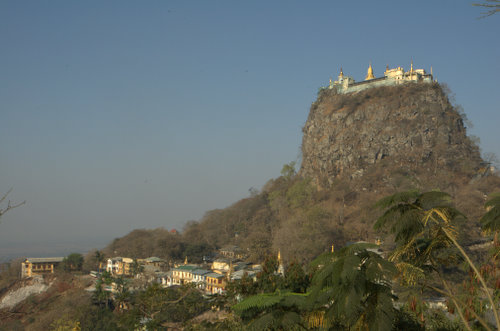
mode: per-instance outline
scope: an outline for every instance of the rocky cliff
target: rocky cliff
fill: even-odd
[[[480,167],[481,159],[478,148],[467,136],[461,116],[453,107],[440,86],[436,83],[411,83],[398,86],[373,88],[358,93],[338,94],[333,90],[322,90],[311,107],[308,119],[303,129],[302,157],[301,176],[312,178],[319,186],[329,186],[337,178],[360,178],[371,168],[381,165],[392,168],[404,168],[408,170],[422,169],[432,172],[438,169],[472,174]]]

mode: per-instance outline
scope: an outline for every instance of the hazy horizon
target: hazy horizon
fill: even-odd
[[[409,2],[393,1],[351,3],[326,1],[310,2],[154,1],[147,2],[107,1],[66,2],[6,1],[0,3],[0,40],[3,47],[0,56],[0,137],[3,143],[0,164],[0,195],[14,188],[9,197],[13,202],[26,201],[26,205],[8,212],[0,221],[0,258],[17,252],[64,252],[70,248],[83,250],[103,247],[113,239],[138,228],[182,229],[187,221],[200,219],[206,211],[225,207],[248,195],[251,187],[260,189],[269,179],[278,177],[283,164],[300,159],[301,130],[319,88],[337,77],[340,68],[358,81],[363,80],[370,61],[378,78],[387,66],[408,68],[412,59],[415,68],[432,69],[436,79],[448,85],[474,125],[468,132],[480,137],[482,150],[500,155],[498,124],[500,120],[497,74],[500,70],[500,45],[495,42],[500,24],[500,15],[477,20],[483,10],[472,6],[472,1]]]

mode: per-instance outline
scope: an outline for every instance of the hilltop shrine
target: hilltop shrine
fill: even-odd
[[[432,68],[432,66],[429,74],[423,69],[413,69],[413,61],[411,61],[410,70],[408,71],[404,71],[403,67],[398,66],[397,68],[390,69],[388,65],[387,66],[383,77],[376,78],[373,72],[371,62],[368,68],[365,80],[357,83],[352,77],[344,75],[341,67],[338,80],[332,82],[331,78],[327,89],[336,89],[340,93],[348,93],[355,92],[374,87],[385,86],[389,86],[411,82],[421,82],[430,83],[434,82]]]

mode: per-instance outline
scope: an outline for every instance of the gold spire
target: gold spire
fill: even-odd
[[[340,71],[340,73],[338,77],[340,81],[341,78],[343,78],[343,71],[341,66]]]
[[[188,263],[187,255],[185,258],[184,265],[187,265]]]
[[[334,245],[332,242],[331,251],[333,254],[334,252]]]
[[[372,67],[371,62],[370,63],[365,80],[370,80],[375,78],[375,76],[374,76]]]
[[[411,60],[411,63],[410,72],[413,73],[413,60]]]
[[[278,252],[278,262],[281,262],[281,258],[280,249]]]

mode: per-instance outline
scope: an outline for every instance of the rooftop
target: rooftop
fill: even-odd
[[[162,262],[163,260],[157,257],[151,257],[144,259],[145,261],[150,263],[157,262]]]
[[[210,271],[209,270],[201,269],[195,269],[197,270],[193,270],[192,273],[193,274],[200,275],[204,275],[210,273]]]
[[[181,265],[173,269],[174,270],[191,271],[199,268],[199,266],[193,265]]]
[[[35,263],[47,263],[62,262],[64,259],[64,257],[46,257],[42,258],[26,258],[26,262]]]

